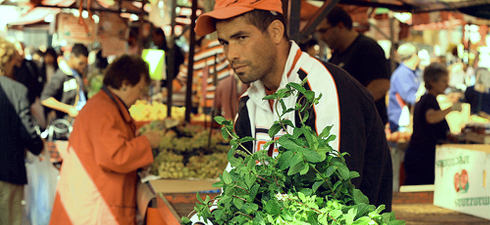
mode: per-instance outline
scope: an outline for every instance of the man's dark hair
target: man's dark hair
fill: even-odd
[[[73,54],[77,57],[79,57],[81,55],[85,55],[83,56],[88,57],[89,53],[87,47],[85,45],[77,43],[77,44],[74,45],[72,49],[71,54]]]
[[[268,27],[273,21],[278,20],[283,24],[285,29],[284,31],[284,35],[283,36],[288,39],[286,22],[284,17],[281,13],[275,12],[273,15],[272,11],[255,9],[255,10],[250,11],[241,15],[242,16],[243,16],[247,19],[249,23],[255,26],[262,32],[266,32]]]
[[[425,86],[427,90],[431,90],[432,88],[430,84],[431,81],[436,82],[440,80],[442,76],[446,76],[449,74],[446,65],[445,65],[441,63],[434,62],[429,65],[425,68],[423,73],[423,77],[425,84]]]
[[[119,89],[122,85],[123,81],[126,80],[129,84],[133,86],[139,83],[140,79],[144,79],[148,85],[151,81],[149,75],[149,66],[141,57],[137,56],[123,55],[112,62],[107,69],[104,76],[103,82],[105,86],[111,87],[115,89]]]
[[[351,30],[353,26],[353,24],[351,16],[342,8],[338,6],[335,6],[328,14],[326,18],[327,18],[328,22],[331,26],[336,26],[340,23],[343,23],[345,27]]]

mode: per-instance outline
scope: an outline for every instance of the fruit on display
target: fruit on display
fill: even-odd
[[[221,174],[228,164],[227,157],[227,153],[229,149],[229,145],[218,131],[210,133],[209,129],[205,129],[203,126],[186,124],[177,126],[170,129],[165,129],[165,121],[152,121],[144,126],[139,130],[141,134],[150,131],[159,131],[163,132],[158,149],[154,149],[156,156],[154,162],[151,166],[150,173],[165,178],[181,179],[184,178],[197,178],[201,179],[216,178]]]
[[[143,121],[164,120],[167,116],[167,105],[164,104],[158,101],[149,102],[145,100],[138,100],[135,104],[130,107],[129,111],[132,117],[136,121]],[[185,113],[185,107],[178,107],[172,106],[172,118],[174,118],[181,122],[184,121]]]

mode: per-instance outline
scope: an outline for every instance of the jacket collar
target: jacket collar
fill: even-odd
[[[113,102],[116,104],[121,115],[127,123],[132,122],[133,119],[132,118],[127,107],[126,106],[121,100],[121,99],[108,89],[105,89],[109,92],[104,91],[100,91],[105,93],[102,93],[112,102]],[[113,98],[110,97],[109,94],[113,96]]]

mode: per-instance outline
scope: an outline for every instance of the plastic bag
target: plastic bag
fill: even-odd
[[[56,188],[59,172],[53,165],[50,160],[50,155],[48,151],[44,150],[38,157],[29,152],[27,153],[26,160],[26,167],[28,183],[24,189],[24,193],[26,204],[25,208],[27,216],[32,225],[45,225],[49,224],[50,217],[56,193]]]

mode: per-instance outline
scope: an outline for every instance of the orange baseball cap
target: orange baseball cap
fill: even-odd
[[[197,35],[202,36],[213,32],[216,30],[214,22],[214,19],[226,19],[231,18],[256,9],[274,11],[283,14],[282,5],[281,0],[216,0],[215,6],[213,11],[201,15],[197,18],[195,30]]]

